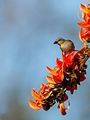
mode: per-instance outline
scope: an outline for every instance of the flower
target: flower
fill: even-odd
[[[33,89],[32,90],[32,97],[37,101],[35,102],[31,101],[33,100],[29,100],[29,102],[28,102],[30,107],[35,110],[38,110],[43,107],[42,106],[44,96],[41,94],[37,92]]]
[[[88,42],[90,37],[90,4],[89,4],[86,6],[85,6],[82,4],[80,4],[80,10],[82,11],[82,15],[83,19],[82,22],[78,23],[78,24],[80,27],[79,36],[81,40],[84,44],[84,47],[79,50],[76,52],[74,51],[68,54],[69,55],[62,54],[62,59],[61,61],[58,57],[56,60],[56,64],[54,68],[52,69],[47,66],[46,69],[49,75],[46,76],[47,82],[46,84],[42,84],[39,91],[37,92],[33,87],[31,94],[32,92],[32,96],[34,100],[34,101],[30,99],[28,102],[29,105],[32,109],[37,110],[41,109],[41,108],[47,111],[48,110],[57,102],[58,104],[58,108],[59,108],[62,115],[66,115],[66,110],[68,110],[70,106],[70,105],[69,101],[67,106],[65,106],[65,102],[69,99],[67,93],[68,90],[72,95],[76,89],[77,91],[78,85],[82,84],[80,83],[86,79],[86,71],[87,67],[86,62],[89,58],[90,56],[90,49],[87,45],[86,42]]]
[[[32,100],[29,100],[28,103],[31,108],[35,110],[38,110],[42,108],[42,105],[41,104],[37,102],[33,102]]]
[[[79,35],[79,39],[80,37],[81,41],[85,43],[87,41],[90,36],[90,31],[89,30],[85,32],[84,32],[82,28],[80,28]]]
[[[77,90],[77,86],[81,84],[79,83],[83,81],[86,79],[85,74],[86,74],[86,70],[87,66],[85,64],[90,55],[90,49],[87,47],[85,47],[75,53],[74,52],[69,54],[70,55],[62,55],[63,61],[61,61],[58,57],[56,60],[56,66],[52,69],[48,67],[46,67],[47,72],[52,76],[48,76],[47,74],[46,78],[48,83],[46,84],[42,84],[39,91],[37,93],[33,87],[32,92],[32,97],[33,97],[35,101],[29,100],[29,102],[28,102],[30,107],[35,110],[38,110],[42,108],[45,110],[49,110],[55,103],[56,101],[59,102],[59,106],[61,114],[63,115],[67,114],[66,113],[67,108],[70,108],[64,106],[64,102],[68,100],[68,95],[67,97],[66,91],[70,91],[71,94],[73,94],[75,89],[76,90]]]
[[[69,109],[70,104],[66,107],[65,108],[64,101],[65,103],[68,99],[68,94],[67,96],[66,91],[70,91],[71,94],[73,94],[75,90],[77,90],[79,84],[86,79],[86,68],[87,68],[86,64],[85,64],[88,59],[90,56],[90,47],[89,49],[87,45],[86,47],[84,47],[80,50],[75,53],[76,52],[73,52],[67,55],[62,55],[63,60],[61,61],[58,57],[56,60],[56,66],[52,69],[48,67],[46,67],[47,72],[51,75],[49,76],[48,74],[46,77],[48,83],[46,84],[42,84],[39,91],[37,93],[36,91],[33,87],[32,92],[32,96],[34,99],[34,101],[30,100],[28,102],[29,105],[32,109],[37,110],[41,109],[42,108],[47,111],[48,110],[57,102],[59,102],[58,108],[59,108],[62,115],[64,115],[66,114],[66,110]]]
[[[89,4],[86,6],[82,4],[80,4],[80,10],[85,14],[89,16],[90,16],[90,4]]]
[[[59,108],[62,115],[66,115],[66,110],[69,109],[70,105],[69,101],[68,104],[69,105],[65,107],[64,103],[59,104],[58,107]]]
[[[74,58],[74,54],[75,56],[74,52],[68,55],[69,56],[63,55],[62,54],[63,60],[63,62],[59,60],[59,58],[56,59],[56,65],[54,69],[53,70],[48,67],[46,67],[47,72],[53,76],[46,76],[46,78],[48,82],[53,84],[57,84],[63,81],[64,77],[64,71],[65,73],[64,69],[73,64]]]
[[[68,67],[68,66],[73,64],[75,54],[74,53],[73,51],[72,53],[67,56],[66,55],[62,55],[63,61],[66,67]]]
[[[86,45],[85,41],[86,43],[89,37],[90,39],[90,4],[89,4],[86,6],[85,6],[82,4],[80,4],[80,9],[82,12],[82,18],[83,18],[82,22],[79,22],[78,24],[80,27],[79,36],[82,42],[84,42],[84,47]]]
[[[63,62],[58,59],[60,58],[57,58],[56,61],[56,65],[53,70],[48,67],[46,67],[47,72],[53,76],[46,76],[46,78],[48,82],[53,84],[57,84],[63,81],[64,77],[63,70]]]

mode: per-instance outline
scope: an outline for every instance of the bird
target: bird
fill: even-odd
[[[75,46],[73,42],[71,41],[73,40],[68,40],[63,38],[59,38],[55,40],[57,41],[54,42],[54,44],[58,44],[59,45],[63,55],[67,55],[73,52],[74,50],[75,52]]]

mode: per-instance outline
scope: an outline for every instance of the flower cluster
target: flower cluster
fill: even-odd
[[[62,115],[64,115],[66,114],[66,110],[69,109],[70,103],[68,100],[68,104],[66,107],[64,104],[68,99],[68,96],[66,92],[69,91],[72,95],[76,89],[77,90],[78,85],[80,85],[80,83],[86,79],[86,71],[87,67],[86,62],[90,56],[90,49],[86,44],[87,40],[89,40],[89,33],[90,35],[89,28],[90,24],[89,23],[90,10],[89,5],[87,7],[81,4],[80,7],[80,8],[83,13],[83,18],[84,20],[80,23],[78,23],[81,28],[80,29],[80,38],[84,44],[84,47],[82,48],[78,51],[77,52],[73,51],[67,55],[62,54],[62,59],[61,61],[58,57],[56,60],[56,66],[52,69],[48,67],[46,67],[46,69],[49,74],[49,75],[46,76],[47,82],[47,84],[42,84],[39,91],[37,93],[34,88],[33,90],[32,88],[32,97],[33,97],[35,101],[29,100],[28,102],[30,107],[35,110],[38,110],[42,108],[47,111],[48,110],[57,102],[58,103],[58,107]],[[81,29],[84,28],[85,30]]]
[[[79,34],[81,41],[85,43],[86,41],[89,42],[90,42],[90,4],[89,4],[86,6],[85,6],[82,4],[80,4],[80,9],[82,12],[82,18],[83,18],[82,22],[80,22],[77,24],[81,27],[80,28]]]

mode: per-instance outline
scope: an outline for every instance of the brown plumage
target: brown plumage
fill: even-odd
[[[70,40],[66,40],[62,38],[57,39],[54,43],[54,44],[58,44],[59,45],[61,50],[62,50],[62,54],[66,55],[74,51],[75,49],[74,43]]]

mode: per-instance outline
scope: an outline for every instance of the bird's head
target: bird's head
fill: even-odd
[[[59,44],[57,45],[61,46],[61,44],[65,42],[65,39],[61,38],[60,38],[56,39],[57,40],[53,43],[55,44]]]

